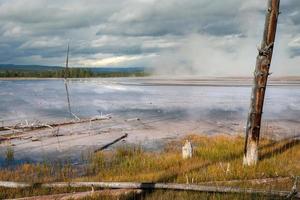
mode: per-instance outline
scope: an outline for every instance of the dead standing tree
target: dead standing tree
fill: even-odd
[[[67,97],[68,109],[70,116],[76,118],[77,120],[81,120],[72,112],[71,108],[70,99],[68,85],[69,69],[69,45],[68,43],[67,50],[66,65],[64,75],[64,81]]]
[[[255,165],[258,160],[258,146],[260,134],[261,122],[265,93],[266,88],[267,84],[267,80],[269,75],[269,70],[272,58],[274,44],[277,26],[277,22],[279,13],[280,0],[268,0],[268,9],[267,9],[265,25],[263,38],[259,52],[257,57],[256,66],[254,74],[254,80],[251,98],[251,102],[250,107],[246,129],[246,133],[244,155],[244,165]]]
[[[70,103],[69,93],[68,88],[68,83],[67,85],[68,81],[69,69],[68,70],[69,56],[69,43],[67,49],[66,65],[64,75],[64,82],[67,96],[68,110],[71,116],[72,116],[72,113]]]

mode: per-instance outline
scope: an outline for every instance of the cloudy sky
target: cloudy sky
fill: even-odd
[[[0,63],[25,64],[60,65],[64,64],[67,43],[70,42],[71,50],[71,65],[77,67],[154,67],[158,73],[189,74],[194,74],[206,76],[243,75],[250,75],[254,68],[256,53],[262,36],[266,4],[266,0],[142,0],[24,0],[0,0]],[[300,0],[281,0],[281,11],[273,63],[271,71],[276,75],[300,75]]]

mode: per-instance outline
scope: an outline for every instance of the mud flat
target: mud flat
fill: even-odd
[[[2,164],[5,165],[6,153],[8,149],[13,149],[15,163],[29,162],[60,161],[64,162],[67,161],[76,164],[82,164],[88,157],[91,153],[100,148],[126,134],[129,135],[115,144],[108,146],[107,150],[116,148],[121,145],[140,145],[145,149],[149,151],[159,151],[163,149],[165,143],[178,139],[190,134],[202,134],[211,135],[218,134],[239,135],[243,135],[243,121],[234,120],[212,121],[203,120],[197,121],[189,121],[173,118],[134,119],[129,121],[125,119],[116,118],[106,120],[60,126],[54,129],[48,128],[23,132],[7,132],[2,136],[4,139],[6,134],[10,135],[11,139],[1,142],[0,147],[0,156],[2,159]],[[268,137],[274,139],[280,139],[287,137],[294,136],[291,129],[297,130],[299,122],[287,121],[268,121],[263,128],[264,137]],[[288,131],[292,134],[287,135]]]

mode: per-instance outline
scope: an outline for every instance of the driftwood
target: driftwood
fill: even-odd
[[[38,186],[42,188],[56,188],[73,187],[71,188],[87,187],[111,189],[136,189],[151,190],[155,189],[172,190],[196,191],[200,192],[219,193],[227,193],[246,194],[257,195],[274,196],[283,197],[292,196],[300,199],[300,194],[294,191],[285,191],[265,190],[246,188],[231,187],[217,186],[210,186],[191,184],[184,184],[162,183],[149,183],[127,182],[60,182],[56,183],[34,184],[25,183],[9,182],[0,182],[0,187],[13,188],[25,188],[29,187]]]
[[[127,132],[126,134],[125,134],[111,142],[103,146],[98,149],[97,149],[93,152],[96,153],[103,150],[116,143],[120,141],[128,136]]]

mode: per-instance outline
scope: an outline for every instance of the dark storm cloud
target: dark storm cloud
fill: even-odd
[[[170,34],[171,35],[183,35],[193,33],[202,32],[217,35],[237,34],[240,33],[238,22],[236,19],[239,7],[239,4],[232,0],[228,0],[226,5],[217,1],[178,1],[171,0],[167,1],[150,1],[130,3],[119,11],[110,17],[108,23],[100,27],[98,35],[105,34],[133,36],[162,36]]]
[[[71,43],[72,64],[76,66],[86,65],[101,66],[134,66],[138,65],[145,66],[164,67],[168,72],[168,66],[179,69],[180,73],[185,73],[185,69],[193,73],[208,74],[221,74],[225,71],[217,66],[221,64],[228,66],[227,70],[233,72],[236,66],[252,66],[252,60],[247,57],[255,57],[256,52],[255,48],[261,37],[266,1],[256,0],[247,1],[237,0],[214,1],[208,0],[91,0],[87,1],[75,0],[0,0],[0,63],[47,64],[61,65],[64,60],[67,42]],[[300,60],[300,13],[299,15],[300,0],[284,0],[282,4],[282,12],[279,23],[279,41],[277,46],[284,52],[278,63],[292,65]],[[249,68],[240,68],[239,73],[248,73]],[[210,60],[205,57],[218,56],[218,59]]]

